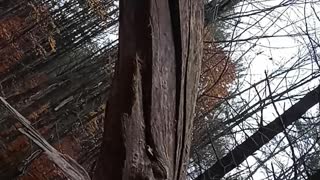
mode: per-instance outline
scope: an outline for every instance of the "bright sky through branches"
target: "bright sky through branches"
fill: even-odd
[[[318,16],[320,9],[320,3],[317,1],[284,1],[270,0],[268,1],[243,1],[238,4],[234,12],[224,15],[225,19],[232,19],[225,22],[232,26],[228,30],[231,36],[227,38],[228,43],[225,49],[231,52],[230,54],[233,60],[241,62],[244,67],[248,68],[246,72],[239,72],[245,75],[241,78],[237,84],[237,91],[250,87],[254,84],[266,78],[266,74],[269,76],[283,72],[283,74],[273,78],[269,77],[268,80],[256,86],[236,97],[237,101],[241,101],[248,106],[252,105],[269,96],[269,90],[276,94],[285,90],[319,73],[319,67],[316,62],[319,58],[319,48],[320,20]],[[289,141],[285,140],[280,141],[282,145],[278,147],[268,147],[256,153],[254,157],[249,157],[247,162],[242,163],[242,167],[230,173],[230,175],[244,170],[248,174],[255,180],[268,178],[271,174],[266,173],[267,169],[271,170],[271,164],[275,165],[275,170],[279,172],[281,168],[277,168],[276,165],[291,167],[293,162],[290,156],[292,153],[288,147],[283,151],[269,159],[266,154],[274,153],[278,149],[287,145]],[[274,108],[271,104],[262,111],[257,113],[240,125],[243,129],[257,128],[259,125],[256,119],[263,119],[264,123],[268,123],[278,116]],[[284,95],[287,96],[305,94],[310,89],[319,84],[319,80],[316,78],[309,82]],[[238,126],[232,131],[239,131],[233,139],[233,145],[229,145],[231,150],[236,144],[241,142],[255,131],[249,130],[243,130]],[[296,101],[286,100],[282,100],[275,103],[277,110],[280,114],[291,106]],[[284,135],[280,134],[275,139],[283,139]],[[256,158],[261,162],[267,159],[264,165],[259,164]],[[266,84],[270,82],[270,89]],[[295,152],[298,157],[299,152]]]

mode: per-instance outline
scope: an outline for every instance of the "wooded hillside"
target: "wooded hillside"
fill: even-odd
[[[67,1],[37,1],[15,0],[1,3],[0,28],[0,53],[1,57],[0,66],[0,85],[1,95],[15,108],[30,121],[32,125],[58,150],[69,155],[75,159],[91,173],[100,147],[105,107],[112,80],[115,62],[117,58],[117,39],[112,37],[116,37],[118,22],[118,7],[117,2],[111,1],[88,0],[82,1],[73,0]],[[63,174],[42,154],[40,149],[17,130],[21,126],[18,122],[8,111],[1,107],[0,136],[0,179],[10,179],[18,177],[22,179],[47,179],[64,178]],[[198,100],[197,112],[199,116],[209,110],[212,105],[218,102],[214,97],[204,97],[206,93],[215,96],[225,96],[227,92],[227,84],[233,82],[235,69],[222,50],[217,47],[212,43],[207,43],[206,50],[207,54],[203,61],[201,80],[201,94]],[[201,127],[201,120],[197,120],[196,125],[196,137],[193,143],[201,142],[200,137],[204,138],[206,130],[197,132]],[[214,77],[209,74],[213,72],[221,72],[220,77]],[[209,28],[206,32],[207,40],[211,38]]]

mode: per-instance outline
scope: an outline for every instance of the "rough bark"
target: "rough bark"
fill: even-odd
[[[267,125],[260,128],[251,136],[242,143],[236,147],[230,152],[199,176],[195,179],[198,180],[221,179],[224,175],[232,170],[242,163],[245,159],[261,148],[262,146],[266,144],[279,133],[283,132],[283,130],[296,121],[307,111],[316,104],[319,103],[320,93],[320,86],[305,95],[302,99],[287,110],[280,116]]]
[[[166,1],[162,0],[149,0],[135,1],[121,0],[120,5],[119,61],[116,66],[115,76],[106,114],[102,149],[94,178],[95,180],[118,179],[168,179],[172,180],[185,179],[186,167],[192,134],[192,125],[201,58],[202,17],[202,11],[203,5],[201,1],[183,0]]]

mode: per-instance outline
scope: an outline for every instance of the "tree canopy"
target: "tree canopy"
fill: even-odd
[[[142,137],[148,146],[144,147],[146,155],[155,169],[161,166],[153,164],[164,164],[170,175],[177,172],[177,162],[174,168],[169,168],[167,156],[158,152],[166,152],[166,148],[174,147],[170,134],[160,142],[156,139],[163,136],[154,133],[174,119],[179,121],[178,110],[159,124],[151,120],[156,108],[162,116],[188,102],[196,102],[195,112],[188,110],[180,111],[191,120],[194,115],[193,123],[178,126],[192,129],[181,142],[192,137],[190,152],[182,152],[188,179],[316,179],[319,175],[319,107],[315,106],[319,101],[319,1],[244,1],[228,0],[206,1],[199,8],[197,2],[187,1],[191,4],[177,8],[177,4],[164,2],[158,7],[163,15],[152,20],[152,1],[143,1],[135,5],[129,3],[125,6],[118,1],[108,0],[13,0],[0,2],[0,96],[25,117],[41,136],[60,152],[69,156],[75,160],[93,177],[97,165],[101,164],[103,157],[99,154],[101,147],[106,147],[106,136],[112,136],[112,144],[123,148],[126,142],[118,135],[126,131],[107,124],[108,115],[117,114],[111,109],[116,107],[128,109],[130,104],[143,104],[134,106],[142,111],[143,117],[136,108],[134,118],[146,119],[141,127],[149,129],[145,134],[136,134],[135,137]],[[0,179],[66,179],[65,174],[51,162],[40,147],[18,130],[23,126],[12,113],[1,103],[0,112]],[[200,50],[204,52],[200,64],[183,66],[183,61],[177,63],[178,57],[193,58]],[[153,94],[158,88],[151,86],[170,87],[175,94],[183,93],[178,98],[172,94],[165,98],[161,93]],[[118,79],[127,79],[120,89],[112,88],[112,82]],[[187,72],[198,74],[199,82],[198,86],[195,77],[173,77]],[[171,106],[159,106],[166,98],[176,102]],[[164,42],[155,39],[163,36],[152,32],[167,32]],[[133,91],[145,96],[137,100],[128,97],[133,96]],[[133,119],[133,115],[127,112],[128,116],[115,116],[121,119]],[[204,24],[192,24],[203,15]],[[189,38],[191,42],[203,42],[198,46],[188,43],[184,44]],[[197,87],[197,98],[190,95],[194,93],[193,87]],[[171,79],[164,76],[165,72],[173,73]],[[146,61],[158,56],[162,61]],[[157,161],[149,157],[157,151]],[[121,17],[121,8],[132,7],[122,11],[126,15]],[[199,15],[190,17],[184,14],[195,13]],[[149,22],[161,21],[160,26]],[[121,27],[121,20],[129,23]],[[107,134],[116,129],[118,134]],[[166,147],[158,147],[162,142]],[[129,147],[134,149],[136,143]],[[117,153],[125,153],[118,149]],[[128,34],[121,38],[121,34]],[[103,132],[103,127],[108,130]],[[128,124],[124,126],[134,127]]]

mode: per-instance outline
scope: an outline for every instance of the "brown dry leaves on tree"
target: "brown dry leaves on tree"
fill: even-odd
[[[6,70],[12,65],[18,62],[22,59],[23,53],[24,52],[20,49],[23,49],[23,45],[26,40],[24,39],[19,40],[19,42],[13,42],[14,40],[15,34],[17,34],[18,30],[22,25],[23,23],[23,19],[18,17],[12,17],[9,19],[5,19],[0,21],[0,46],[2,47],[0,51],[0,55],[2,60],[0,62],[0,72],[2,72]]]
[[[16,65],[23,65],[25,61],[31,61],[35,59],[45,57],[56,50],[56,43],[54,37],[55,31],[53,23],[49,15],[48,9],[44,6],[38,6],[28,2],[25,6],[17,11],[19,13],[8,14],[0,19],[0,74],[12,73],[16,72]],[[32,146],[28,138],[22,135],[17,135],[17,128],[21,127],[21,124],[15,123],[10,126],[8,122],[8,128],[4,130],[0,131],[0,137],[17,137],[10,143],[6,144],[7,150],[0,153],[0,161],[4,164],[12,164],[12,166],[18,165],[24,157],[22,152],[28,152]],[[16,100],[13,98],[21,98],[20,95],[36,88],[41,88],[41,84],[48,81],[48,76],[43,73],[30,73],[24,76],[26,81],[12,82],[13,85],[11,89],[10,96],[6,96],[7,98],[14,97],[10,100]],[[42,114],[48,110],[48,104],[39,104],[38,109],[27,116],[31,122]],[[47,126],[37,130],[44,136],[48,130]],[[41,158],[34,163],[41,162],[45,164],[47,162],[41,160]],[[47,164],[52,164],[50,161]],[[50,168],[47,168],[49,173]],[[13,118],[12,121],[16,121]]]
[[[45,57],[57,50],[56,43],[54,36],[58,31],[53,23],[50,19],[47,9],[30,3],[28,5],[22,14],[9,16],[0,20],[0,73],[7,72],[17,64],[23,61],[28,56]],[[220,99],[218,97],[225,97],[228,93],[228,85],[235,79],[235,65],[229,60],[224,52],[213,43],[204,43],[204,57],[202,63],[202,71],[200,80],[200,84],[196,110],[197,116],[209,111]],[[33,161],[27,174],[20,179],[45,179],[49,177],[59,176],[61,175],[51,162],[44,157]],[[17,88],[13,88],[14,94],[21,94],[25,91],[35,88],[40,87],[41,83],[48,81],[46,74],[34,74],[27,77],[23,84],[16,83]],[[16,159],[11,159],[6,157],[14,157],[21,160],[21,157],[13,156],[16,152],[27,150],[30,146],[30,142],[23,136],[19,136],[10,144],[8,144],[9,150],[8,154],[4,153],[0,156],[0,160],[6,159],[7,161],[17,162]],[[79,143],[72,140],[71,135],[64,136],[66,137],[61,137],[61,141],[56,144],[57,149],[63,151],[75,158],[82,148]],[[105,10],[103,4],[98,0],[86,0],[90,8],[94,9],[100,18],[105,18],[107,14],[107,10]],[[36,110],[27,115],[28,119],[32,122],[48,110],[49,104],[39,104]],[[85,133],[78,133],[84,136],[94,136],[99,127],[96,118],[85,127]],[[15,132],[19,125],[17,124],[6,131],[0,132],[0,136],[4,137]],[[210,27],[205,30],[204,41],[213,41]],[[38,129],[42,135],[46,136],[49,127]],[[43,172],[48,173],[43,176]]]
[[[90,8],[91,10],[92,8],[93,12],[97,14],[99,18],[106,20],[111,17],[108,16],[108,14],[109,6],[104,3],[103,1],[99,0],[86,0],[86,2]]]
[[[212,37],[212,32],[211,27],[206,27],[204,35],[204,50],[201,71],[198,96],[196,109],[197,117],[211,110],[213,106],[217,104],[224,97],[228,96],[228,89],[230,85],[235,79],[235,65],[230,59],[226,53],[214,43],[214,39]]]
[[[52,22],[49,17],[49,13],[46,7],[42,6],[37,6],[29,2],[26,7],[20,12],[21,14],[10,15],[0,20],[0,55],[1,59],[0,64],[0,72],[4,72],[8,71],[13,66],[17,64],[30,55],[35,55],[38,57],[45,56],[52,52],[56,52],[56,43],[54,38],[55,30],[54,32],[55,26]]]
[[[29,170],[25,175],[20,177],[19,179],[22,180],[36,180],[57,179],[61,179],[65,176],[64,175],[60,169],[50,160],[48,158],[45,154],[42,154],[41,156],[33,161],[28,168]],[[65,136],[65,137],[61,139],[58,143],[54,144],[54,147],[62,153],[67,154],[71,157],[74,158],[78,158],[79,153],[81,149],[80,145],[77,139],[72,136]]]
[[[207,127],[207,121],[211,121],[209,122],[217,124],[219,123],[213,119],[205,119],[200,117],[212,111],[217,104],[222,101],[224,97],[228,96],[228,91],[229,87],[236,77],[235,71],[236,71],[235,65],[224,51],[220,48],[214,43],[212,27],[206,26],[204,34],[204,47],[203,56],[200,79],[198,93],[198,97],[196,107],[196,114],[194,124],[193,145],[196,146],[202,142],[207,136],[210,130]]]

